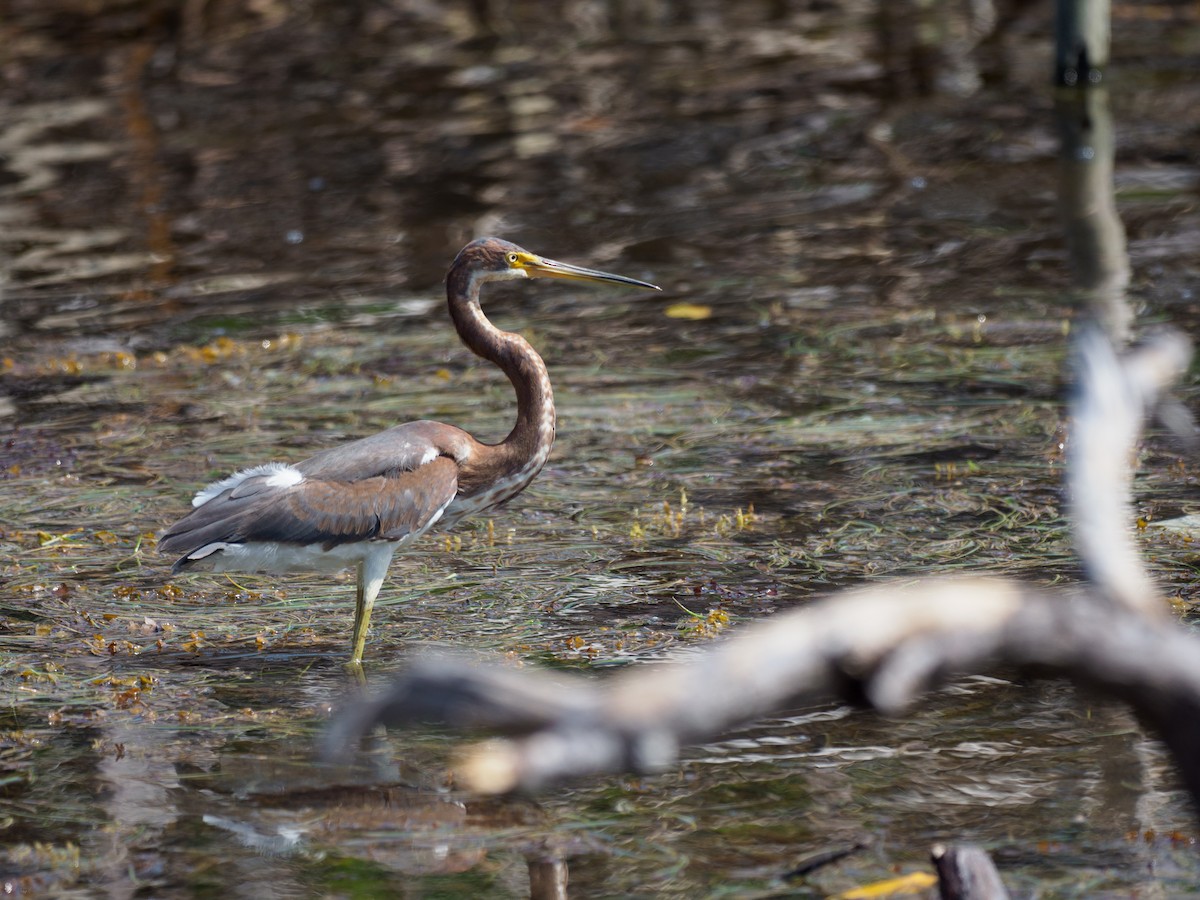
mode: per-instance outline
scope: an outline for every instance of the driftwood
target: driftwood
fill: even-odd
[[[1175,755],[1194,799],[1200,802],[1200,642],[1167,622],[1156,622],[1086,594],[1039,590],[1003,578],[924,579],[909,585],[850,592],[765,621],[714,647],[699,660],[630,670],[604,681],[533,673],[446,656],[421,658],[379,698],[347,710],[328,733],[328,747],[345,748],[376,723],[393,725],[416,720],[444,722],[457,727],[500,729],[525,735],[481,744],[466,756],[458,772],[467,787],[486,793],[538,788],[562,778],[614,771],[653,772],[675,763],[681,745],[705,740],[732,726],[802,702],[834,698],[895,715],[914,703],[927,688],[954,675],[984,671],[1001,663],[1033,676],[1064,677],[1129,702],[1148,725],[1156,729]]]
[[[1178,332],[1164,331],[1147,344],[1118,360],[1101,332],[1088,329],[1077,342],[1074,367],[1078,383],[1076,399],[1072,405],[1072,430],[1068,452],[1067,483],[1075,543],[1093,589],[1112,603],[1149,616],[1165,617],[1167,606],[1141,562],[1133,536],[1132,474],[1131,465],[1145,418],[1163,405],[1175,419],[1175,408],[1163,391],[1186,369],[1191,357],[1191,344]]]
[[[486,793],[537,789],[561,779],[597,773],[657,771],[676,762],[680,746],[711,738],[733,726],[801,702],[835,698],[895,715],[916,701],[923,691],[953,676],[980,672],[1002,665],[1032,676],[1062,677],[1126,701],[1169,747],[1194,801],[1200,806],[1200,643],[1159,613],[1162,602],[1143,568],[1131,536],[1129,464],[1144,416],[1155,408],[1159,394],[1187,367],[1191,347],[1181,336],[1167,331],[1120,360],[1100,331],[1085,331],[1076,343],[1080,389],[1075,400],[1069,493],[1077,543],[1091,582],[1073,590],[1051,590],[1000,577],[931,578],[846,592],[749,626],[689,662],[640,666],[603,680],[522,670],[450,656],[421,657],[385,691],[340,713],[327,733],[324,747],[331,756],[349,753],[376,724],[396,725],[417,720],[501,731],[512,736],[480,743],[467,750],[457,771],[464,786]]]

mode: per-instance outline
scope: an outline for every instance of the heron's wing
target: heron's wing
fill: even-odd
[[[432,421],[415,421],[402,424],[379,433],[330,448],[293,466],[308,478],[336,482],[357,482],[376,476],[392,476],[420,468],[440,455],[461,459],[470,453],[473,440],[467,433],[456,427]]]
[[[263,540],[305,544],[310,543],[334,544],[371,539],[400,540],[431,527],[454,498],[458,488],[458,467],[451,458],[439,457],[415,470],[387,476],[377,476],[353,482],[307,480],[283,493],[254,525],[254,533],[246,540]]]
[[[213,543],[276,542],[330,547],[345,543],[372,540],[399,540],[432,527],[458,491],[458,464],[452,459],[440,455],[408,470],[382,464],[382,475],[360,464],[375,455],[370,454],[359,459],[358,477],[340,480],[326,476],[324,472],[351,472],[344,456],[341,466],[315,467],[319,476],[299,466],[270,466],[242,472],[200,493],[195,509],[167,531],[159,540],[160,550],[190,554]]]

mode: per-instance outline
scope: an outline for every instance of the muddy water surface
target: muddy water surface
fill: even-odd
[[[872,7],[855,4],[668,4],[621,16],[603,4],[571,3],[552,21],[539,5],[515,2],[483,19],[466,7],[188,4],[178,13],[140,4],[12,4],[0,27],[0,774],[1,874],[21,892],[159,896],[519,896],[565,865],[575,896],[818,896],[923,868],[931,842],[964,839],[985,845],[1019,895],[1114,897],[1190,893],[1197,882],[1194,822],[1162,753],[1123,712],[1056,686],[973,679],[940,694],[908,720],[886,721],[837,707],[797,710],[688,751],[678,769],[647,779],[601,779],[533,799],[485,802],[454,792],[447,769],[456,737],[428,729],[393,734],[352,772],[315,768],[310,745],[343,692],[354,586],[346,577],[171,577],[152,536],[184,512],[194,489],[240,466],[304,455],[410,418],[433,417],[498,440],[512,424],[511,388],[459,345],[445,315],[440,280],[453,253],[472,236],[495,232],[541,253],[662,283],[658,296],[541,283],[495,287],[484,298],[494,321],[525,333],[549,362],[559,406],[560,438],[546,471],[509,509],[424,542],[393,564],[368,643],[368,677],[381,682],[424,643],[501,652],[518,661],[597,670],[693,653],[730,628],[844,586],[920,573],[989,570],[1051,583],[1080,577],[1060,506],[1064,338],[1077,307],[1059,212],[1059,143],[1048,85],[1050,21],[1031,10],[986,45],[966,53],[952,10],[940,69],[882,68]],[[1128,246],[1136,327],[1164,321],[1197,330],[1196,17],[1170,11],[1119,18],[1111,107],[1117,133],[1115,188]],[[1152,520],[1195,510],[1196,465],[1154,434],[1139,459],[1138,512]],[[1151,567],[1190,621],[1197,554],[1149,529],[1142,536]],[[857,852],[806,877],[784,878],[813,855],[863,845]]]

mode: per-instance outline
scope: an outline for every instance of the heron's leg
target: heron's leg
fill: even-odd
[[[356,568],[356,603],[351,658],[345,663],[345,669],[354,679],[360,689],[365,689],[367,685],[366,678],[361,662],[366,633],[369,623],[371,608],[365,597],[364,562],[360,561]]]
[[[373,605],[385,578],[395,546],[388,544],[381,544],[359,562],[357,569],[356,588],[356,609],[351,659],[349,665],[351,669],[361,670],[362,658]]]

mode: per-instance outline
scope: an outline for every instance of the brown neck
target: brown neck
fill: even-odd
[[[511,432],[496,448],[503,451],[509,466],[520,469],[530,464],[534,466],[529,478],[542,466],[553,442],[555,433],[555,411],[552,389],[544,361],[522,336],[496,328],[485,316],[479,304],[479,282],[463,269],[455,267],[447,276],[447,288],[450,316],[463,343],[475,354],[497,365],[512,383],[517,397],[517,420]]]

